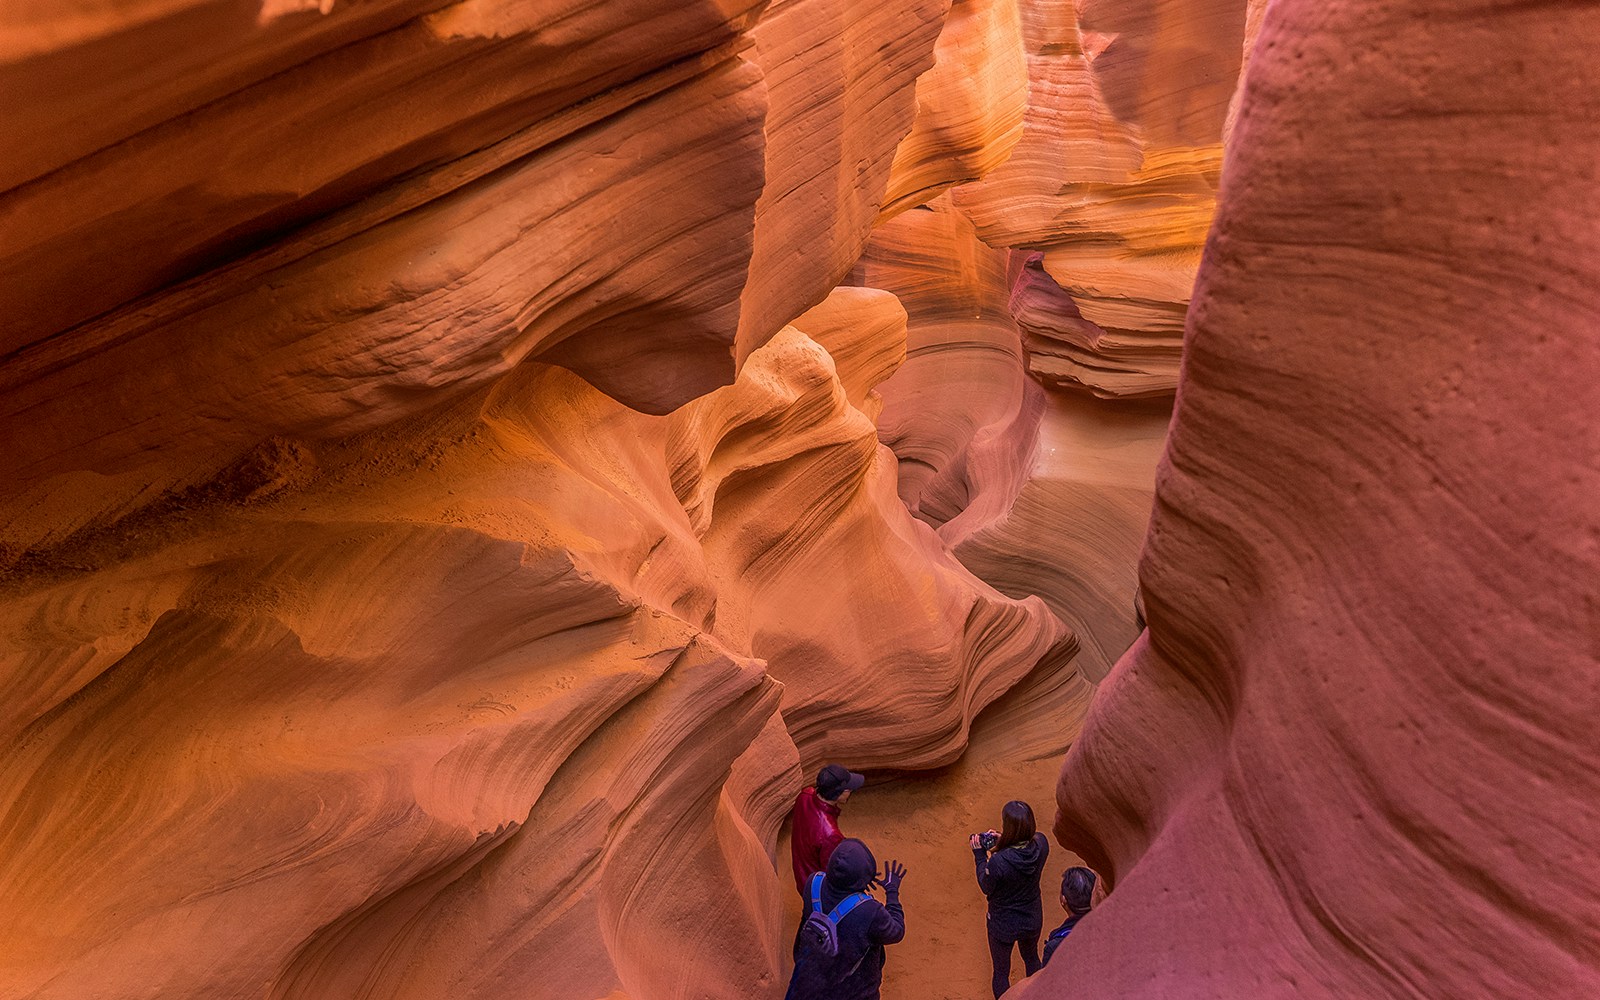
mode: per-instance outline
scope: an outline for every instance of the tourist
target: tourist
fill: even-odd
[[[1089,912],[1097,880],[1096,873],[1085,867],[1075,866],[1067,869],[1063,877],[1061,888],[1061,904],[1068,914],[1067,919],[1049,935],[1044,947],[1043,962],[1047,964],[1055,951],[1071,932],[1081,918]]]
[[[810,877],[815,873],[824,870],[832,852],[844,838],[838,824],[840,809],[852,792],[864,785],[865,777],[836,764],[829,764],[820,770],[815,785],[803,789],[798,795],[791,814],[791,854],[797,889],[803,897],[807,896]]]
[[[1045,834],[1036,833],[1034,814],[1026,802],[1012,801],[1003,807],[1001,831],[972,835],[969,842],[973,850],[978,884],[988,899],[987,932],[993,967],[992,991],[997,999],[1009,988],[1012,946],[1020,952],[1028,976],[1043,966],[1037,953],[1043,920],[1040,880],[1050,848]],[[992,844],[985,844],[986,837],[992,839]]]
[[[795,965],[785,1000],[879,1000],[887,946],[901,941],[905,935],[904,915],[898,893],[906,869],[896,861],[888,861],[880,877],[872,854],[863,842],[854,838],[844,840],[833,850],[824,872],[815,873],[808,882],[806,913],[796,945]],[[868,893],[874,883],[884,887],[886,900],[882,904]],[[819,921],[830,922],[833,930],[814,933]]]

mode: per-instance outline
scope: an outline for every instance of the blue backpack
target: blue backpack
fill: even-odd
[[[830,958],[839,955],[838,927],[840,922],[859,905],[873,898],[867,892],[856,892],[842,900],[830,911],[823,913],[821,897],[824,875],[820,872],[813,875],[810,887],[810,912],[802,927],[802,940],[814,951]]]

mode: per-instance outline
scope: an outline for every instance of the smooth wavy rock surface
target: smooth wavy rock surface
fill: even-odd
[[[848,289],[799,322],[834,347],[841,363],[794,326],[752,356],[740,381],[665,419],[633,413],[562,369],[528,365],[454,410],[330,446],[276,451],[277,490],[244,503],[199,499],[159,522],[139,518],[10,582],[4,607],[6,732],[19,749],[0,770],[0,883],[8,887],[0,981],[10,996],[490,997],[535,981],[561,995],[746,997],[772,989],[782,972],[772,838],[803,766],[843,754],[865,766],[931,767],[955,760],[977,712],[1043,663],[1064,664],[1076,643],[1036,598],[1012,602],[977,581],[896,498],[892,464],[861,404],[898,358],[905,315],[887,293]],[[655,959],[663,940],[692,953],[714,936],[717,962],[664,964]],[[709,883],[684,897],[686,872]]]
[[[864,247],[884,201],[900,142],[911,132],[917,115],[918,77],[931,68],[950,0],[774,0],[753,32],[756,58],[766,83],[769,108],[766,121],[766,182],[757,209],[754,247],[739,325],[738,356],[740,362],[788,321],[820,301],[843,280]]]
[[[902,141],[920,126],[903,174],[919,190],[986,170],[1005,141],[990,119],[958,126],[973,96],[943,76],[919,114],[919,76],[963,45],[981,78],[1015,79],[1015,60],[984,72],[986,40],[1005,36],[1004,5],[970,4],[947,32],[948,2],[409,2],[50,2],[0,13],[0,87],[11,144],[0,158],[0,301],[8,316],[0,366],[0,773],[0,997],[420,999],[520,996],[738,1000],[781,992],[787,953],[775,844],[802,773],[839,756],[862,768],[936,768],[957,760],[982,709],[1041,672],[1082,693],[1074,636],[1039,598],[1010,599],[978,580],[899,499],[895,457],[878,439],[879,391],[905,357],[906,310],[884,290],[835,289],[883,211]]]
[[[1028,94],[1028,77],[1017,0],[954,0],[936,45],[934,65],[916,80],[916,116],[910,134],[899,144],[885,196],[884,218],[929,201],[947,189],[982,178],[1008,159],[1021,136]]]
[[[467,0],[461,3],[311,4],[273,19],[261,3],[143,4],[122,11],[52,0],[36,13],[11,15],[36,20],[40,28],[16,30],[43,50],[4,67],[0,91],[17,104],[12,120],[22,136],[43,140],[6,159],[15,171],[0,202],[0,308],[13,317],[2,349],[9,352],[247,251],[421,170],[401,194],[340,229],[338,239],[378,227],[386,217],[456,189],[501,203],[508,197],[471,182],[508,165],[526,181],[554,168],[552,143],[608,114],[689,77],[671,65],[730,42],[754,14],[754,3],[654,3],[651,11],[616,2],[575,4],[544,0]],[[527,301],[540,286],[507,284],[467,251],[453,274],[433,276],[423,266],[392,289],[348,289],[345,311],[376,311],[384,290],[401,307],[416,303],[422,323],[446,295],[415,302],[464,274],[487,275],[493,292]],[[674,111],[659,107],[619,126],[635,137],[600,139],[599,148],[642,163],[669,158],[685,139],[658,125]],[[761,153],[758,145],[726,161],[734,172],[744,160],[746,200],[759,193]],[[571,191],[579,221],[609,211]],[[277,248],[280,257],[303,258],[333,240],[327,235],[310,246]],[[591,193],[622,180],[616,166],[587,180]],[[273,278],[284,306],[295,307],[294,278]],[[92,41],[73,37],[74,17],[98,21]],[[503,142],[497,153],[468,165],[459,158]],[[759,136],[759,104],[751,98],[744,113]],[[739,285],[736,250],[721,262]],[[309,324],[322,307],[314,301],[300,308]],[[705,92],[685,98],[694,105],[717,105]]]
[[[667,449],[675,488],[700,536],[718,589],[715,631],[769,663],[769,671],[786,685],[783,718],[808,766],[843,753],[863,767],[927,768],[952,762],[964,745],[966,727],[976,712],[1041,664],[1065,665],[1078,643],[1036,597],[1008,601],[974,578],[926,525],[912,518],[896,494],[895,464],[863,406],[876,406],[871,388],[897,365],[904,349],[905,312],[890,294],[873,289],[841,288],[752,356],[739,380],[674,414]],[[857,601],[878,592],[893,600],[894,613],[862,617]],[[882,699],[865,692],[892,676],[897,695]],[[835,582],[819,591],[815,580]]]
[[[300,247],[273,248],[284,261],[263,274],[248,266],[223,267],[201,279],[199,288],[172,290],[151,310],[73,330],[39,346],[52,357],[11,366],[24,383],[6,393],[0,417],[8,427],[44,426],[50,433],[6,436],[19,474],[26,479],[79,468],[115,474],[161,450],[177,461],[238,450],[268,435],[331,437],[365,430],[497,377],[532,355],[556,358],[625,400],[648,409],[667,408],[696,391],[675,372],[703,371],[697,390],[713,388],[727,369],[754,204],[761,189],[760,74],[748,64],[733,59],[649,102],[475,180],[295,260]],[[685,177],[720,168],[726,181],[715,188],[683,185]],[[598,268],[594,250],[609,240],[630,248]],[[173,410],[196,415],[176,441]],[[647,127],[656,114],[671,117],[673,130]],[[102,401],[90,409],[75,402],[90,393]],[[657,335],[670,322],[676,336]]]
[[[1159,0],[1153,3],[1122,0],[1023,0],[1022,6],[1030,85],[1023,135],[1009,160],[982,180],[955,191],[956,204],[973,219],[985,243],[1043,251],[1042,273],[1025,291],[1019,321],[1047,358],[1039,367],[1042,377],[1108,398],[1170,395],[1175,384],[1184,316],[1205,233],[1213,217],[1225,119],[1243,59],[1246,4],[1241,0]],[[1051,315],[1082,318],[1085,336],[1062,336]]]
[[[961,562],[1001,592],[1014,595],[1037,594],[1079,636],[1083,649],[1073,663],[1090,679],[1100,681],[1141,632],[1135,611],[1138,589],[1136,569],[1149,521],[1155,470],[1166,436],[1169,412],[1160,402],[1145,405],[1102,401],[1075,394],[1047,393],[1038,420],[1036,435],[1016,496],[999,515],[947,534]]]
[[[674,524],[661,455],[630,426],[590,432],[616,469],[657,468],[653,483],[572,469],[573,434],[606,412],[598,393],[564,371],[527,369],[469,414],[426,427],[295,456],[302,482],[247,504],[196,501],[160,520],[139,519],[8,586],[4,630],[8,757],[0,775],[0,883],[7,887],[0,980],[8,997],[478,997],[537,980],[567,994],[679,995],[646,944],[683,911],[669,888],[678,878],[651,857],[696,858],[718,886],[701,899],[745,915],[723,945],[739,956],[723,995],[745,995],[776,976],[777,953],[761,919],[775,892],[763,845],[721,801],[718,778],[762,731],[781,694],[760,663],[734,653],[687,619],[657,608],[709,603],[686,524]],[[522,394],[565,400],[531,415]],[[591,515],[605,517],[603,538],[585,527]]]
[[[38,142],[3,158],[27,182],[0,193],[0,302],[10,317],[0,355],[0,442],[14,470],[1,489],[0,548],[15,556],[215,476],[266,437],[330,439],[405,418],[493,381],[527,358],[562,364],[634,408],[661,414],[732,380],[739,360],[832,290],[857,255],[881,206],[898,145],[914,124],[917,75],[931,65],[945,7],[930,0],[875,6],[869,18],[842,0],[798,0],[765,8],[738,3],[558,4],[544,0],[468,0],[455,4],[150,3],[118,8],[60,1],[0,15],[0,93],[19,104],[7,124],[23,136],[60,135],[60,149]]]
[[[1138,634],[1134,611],[1137,567],[1169,412],[1163,402],[1095,401],[1079,394],[1040,390],[1040,356],[1012,319],[1019,300],[1039,277],[1035,259],[984,245],[965,216],[943,198],[879,226],[851,280],[892,291],[908,312],[907,360],[880,389],[885,401],[878,423],[879,436],[899,457],[899,495],[912,512],[935,527],[968,569],[1004,593],[1019,597],[1037,595],[1072,628],[1084,647],[1073,665],[1097,681]]]
[[[1042,392],[1027,379],[1021,342],[1009,311],[1010,254],[979,242],[970,222],[942,198],[880,224],[851,278],[857,284],[891,291],[907,312],[907,360],[880,389],[886,403],[877,420],[879,437],[898,456],[899,493],[907,508],[947,536],[947,521],[990,519],[1009,506],[1018,491],[1036,435]]]
[[[1595,581],[1600,575],[1600,382],[1600,233],[1589,210],[1600,193],[1600,67],[1575,40],[1600,34],[1600,9],[1589,3],[1505,4],[1281,0],[1267,7],[1234,133],[1218,218],[1197,288],[1177,409],[1141,570],[1150,631],[1104,682],[1061,778],[1058,836],[1096,861],[1115,886],[1022,997],[1589,997],[1600,991],[1600,877],[1591,849],[1600,816],[1593,720],[1600,707]]]

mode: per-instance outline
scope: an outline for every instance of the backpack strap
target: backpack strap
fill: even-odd
[[[857,892],[841,901],[831,912],[827,914],[827,918],[837,926],[851,911],[864,902],[873,898],[865,892]]]
[[[812,912],[822,913],[821,892],[824,879],[824,873],[818,872],[812,876],[810,887],[810,895],[812,907]]]

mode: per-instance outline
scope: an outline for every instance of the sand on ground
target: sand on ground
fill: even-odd
[[[999,826],[1001,807],[1013,797],[1027,801],[1034,809],[1039,828],[1048,834],[1056,812],[1054,789],[1066,748],[1076,736],[1090,689],[1071,668],[1054,674],[1033,677],[984,712],[973,726],[969,751],[959,762],[941,771],[873,779],[844,804],[839,824],[846,835],[864,840],[880,863],[895,858],[908,868],[901,896],[906,913],[907,937],[889,949],[881,1000],[991,1000],[990,964],[985,932],[985,900],[976,883],[969,834]],[[1083,862],[1053,842],[1041,883],[1046,934],[1065,918],[1059,900],[1059,884],[1065,868]],[[792,940],[803,912],[799,893],[791,893],[785,915],[785,940]],[[792,885],[787,826],[778,847],[779,876]],[[1013,951],[1012,984],[1023,978],[1022,961]]]

